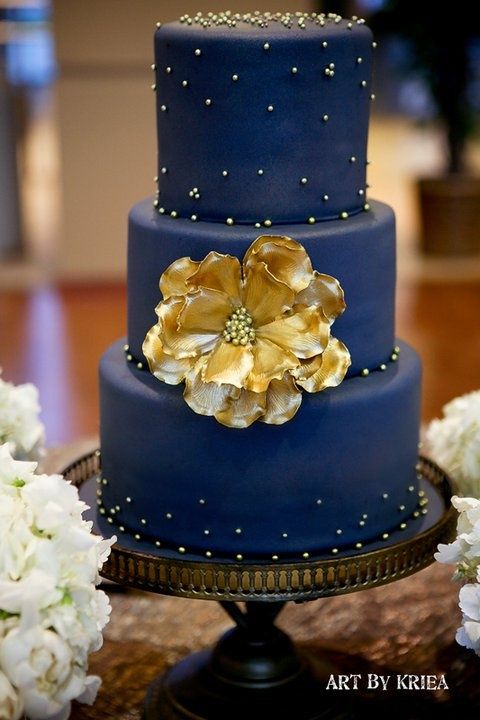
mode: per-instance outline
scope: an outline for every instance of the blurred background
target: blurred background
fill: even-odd
[[[125,263],[127,211],[134,202],[154,192],[156,145],[153,94],[151,90],[152,37],[155,23],[198,11],[198,2],[181,1],[173,5],[165,0],[0,0],[0,361],[4,379],[16,382],[31,381],[39,385],[49,440],[53,445],[96,432],[98,421],[96,365],[107,344],[125,332]],[[450,397],[480,386],[480,134],[480,23],[466,2],[458,1],[446,17],[433,0],[370,0],[319,2],[302,1],[289,10],[334,12],[365,17],[374,31],[379,44],[376,58],[375,93],[369,143],[371,196],[393,205],[398,219],[398,333],[418,348],[425,363],[423,418],[430,419]],[[259,3],[210,0],[203,10],[255,11]],[[271,0],[265,10],[285,10],[285,3]]]

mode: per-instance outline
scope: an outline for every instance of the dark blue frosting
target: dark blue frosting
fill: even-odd
[[[387,362],[394,343],[395,241],[394,214],[388,206],[373,201],[370,212],[363,212],[372,48],[371,33],[360,21],[344,21],[335,16],[221,16],[185,18],[158,29],[154,40],[159,144],[159,197],[135,205],[129,216],[128,299],[128,341],[134,362],[126,364],[121,341],[107,350],[100,367],[102,474],[100,508],[119,529],[168,547],[226,557],[283,557],[354,548],[404,526],[418,510],[416,465],[421,367],[415,352],[402,343],[399,363]],[[170,263],[183,255],[199,261],[212,250],[241,257],[259,234],[288,235],[304,245],[316,270],[337,277],[345,292],[347,311],[334,323],[332,334],[345,342],[353,358],[349,376],[340,386],[312,395],[304,392],[302,405],[293,419],[280,427],[256,423],[243,431],[226,428],[209,417],[199,417],[183,401],[182,388],[165,385],[135,363],[144,361],[141,351],[145,334],[156,321],[155,308],[160,300],[159,278]],[[365,378],[358,375],[365,367],[371,371]]]
[[[282,556],[346,547],[377,538],[408,520],[418,503],[416,471],[420,385],[420,362],[414,351],[402,343],[399,362],[390,364],[385,371],[346,380],[338,387],[311,395],[304,393],[301,407],[293,419],[280,427],[256,423],[243,431],[227,428],[208,417],[199,417],[184,403],[181,386],[166,386],[147,372],[126,364],[121,341],[110,348],[101,361],[100,375],[102,467],[107,484],[102,485],[103,501],[116,524],[173,547],[249,557],[272,553]]]
[[[155,307],[160,302],[159,278],[170,263],[183,255],[201,261],[211,250],[236,255],[241,259],[251,243],[260,234],[288,235],[304,245],[317,271],[335,276],[344,289],[347,308],[342,316],[336,320],[332,328],[332,334],[342,340],[349,349],[352,357],[351,376],[364,368],[373,369],[388,359],[394,343],[395,245],[395,224],[393,211],[386,205],[375,202],[371,203],[371,211],[362,213],[346,221],[328,221],[314,225],[299,224],[259,230],[249,226],[230,227],[206,222],[193,223],[189,221],[159,216],[153,209],[150,200],[135,205],[131,211],[129,221],[128,281],[128,341],[133,355],[142,361],[142,344],[147,332],[156,321]]]
[[[304,29],[295,17],[290,28],[275,19],[261,26],[240,20],[233,27],[181,22],[169,23],[158,29],[155,36],[155,78],[159,150],[159,206],[180,216],[225,222],[230,217],[235,223],[272,222],[306,222],[311,216],[317,219],[336,218],[343,212],[357,213],[365,202],[366,149],[371,86],[372,34],[365,25],[345,20],[337,21],[333,18],[306,20]]]

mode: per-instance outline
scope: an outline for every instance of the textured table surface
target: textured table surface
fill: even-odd
[[[279,616],[278,625],[289,632],[298,645],[315,653],[329,652],[347,673],[377,672],[394,676],[399,673],[446,675],[449,691],[426,692],[416,691],[391,693],[389,716],[415,719],[428,717],[449,718],[463,710],[468,718],[480,709],[480,659],[455,644],[455,631],[460,623],[458,604],[458,585],[451,582],[451,568],[435,564],[417,574],[386,586],[348,595],[299,604],[290,603]],[[90,671],[103,677],[103,684],[94,707],[75,705],[72,715],[73,720],[139,720],[142,716],[142,701],[148,684],[159,674],[188,654],[211,645],[232,623],[216,602],[174,598],[111,587],[112,617],[106,629],[104,648],[91,656]],[[59,468],[92,446],[87,442],[51,453],[49,467]],[[387,700],[378,690],[371,701],[380,709]]]

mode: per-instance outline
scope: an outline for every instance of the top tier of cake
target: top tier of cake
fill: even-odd
[[[361,210],[365,202],[366,151],[371,88],[372,34],[360,19],[345,20],[335,16],[297,14],[237,15],[232,13],[208,14],[160,26],[155,33],[155,80],[159,150],[159,195],[157,203],[160,211],[179,217],[233,223],[259,223],[263,224],[308,222],[345,217]]]

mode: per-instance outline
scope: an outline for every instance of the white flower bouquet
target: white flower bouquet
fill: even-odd
[[[39,418],[40,408],[37,388],[32,384],[28,383],[17,386],[3,380],[0,376],[0,445],[7,443],[12,455],[18,459],[31,460],[39,459],[42,453],[44,440],[44,427]]]
[[[457,538],[451,544],[440,544],[435,557],[438,562],[457,565],[453,578],[464,583],[459,594],[459,605],[462,612],[462,624],[456,635],[456,639],[459,644],[474,651],[480,656],[480,390],[454,399],[443,408],[443,418],[433,420],[427,428],[425,440],[425,452],[449,474],[456,484],[457,495],[452,498],[452,503],[459,513],[457,528]]]
[[[427,429],[425,439],[425,450],[451,477],[456,482],[458,495],[480,498],[480,390],[453,399],[443,409],[443,418],[432,420]]]
[[[87,507],[79,498],[77,489],[58,475],[35,475],[36,463],[19,461],[12,458],[9,445],[5,443],[0,449],[0,720],[17,720],[25,715],[32,720],[63,720],[69,717],[71,701],[76,698],[82,702],[93,702],[100,683],[99,677],[88,676],[88,655],[102,646],[102,630],[109,620],[110,605],[107,595],[96,587],[99,581],[99,570],[116,538],[103,540],[91,533],[92,524],[83,519],[82,514]]]

